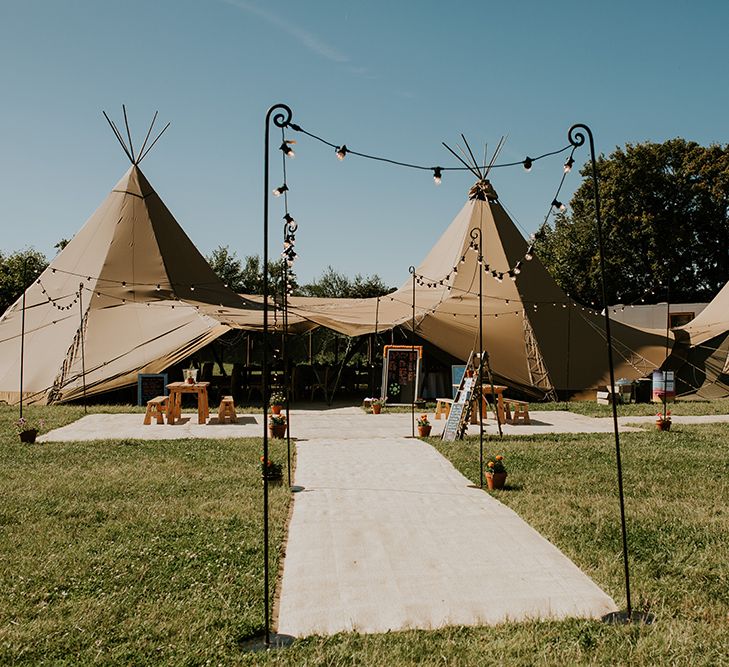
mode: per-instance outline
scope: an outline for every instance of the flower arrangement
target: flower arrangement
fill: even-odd
[[[278,405],[283,406],[286,402],[286,398],[283,392],[277,392],[272,393],[270,397],[270,405]]]
[[[671,424],[671,413],[669,409],[665,415],[661,412],[657,413],[656,418],[656,425],[657,429],[662,431],[666,431],[670,430]]]
[[[271,414],[269,417],[269,426],[282,426],[286,425],[286,419],[285,415],[277,414]]]
[[[428,418],[427,414],[421,414],[419,418],[418,417],[417,425],[420,427],[426,427],[431,425],[428,419]]]
[[[382,407],[386,404],[387,398],[388,397],[383,397],[385,398],[374,398],[370,401],[370,405],[374,406],[375,405]]]
[[[33,422],[22,417],[15,422],[16,433],[18,433],[22,442],[30,443],[34,443],[38,432],[43,427],[44,423],[42,419],[37,422]]]
[[[271,479],[280,479],[282,476],[282,464],[276,463],[269,460],[265,460],[263,456],[261,456],[261,470],[262,476]]]
[[[488,457],[486,465],[488,469],[486,473],[507,473],[502,454],[494,457]]]
[[[670,422],[671,420],[671,412],[672,411],[668,410],[665,415],[661,412],[657,413],[656,418],[657,416],[657,421],[661,421]]]

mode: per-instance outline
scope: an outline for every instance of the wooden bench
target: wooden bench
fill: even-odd
[[[147,402],[147,406],[143,424],[146,425],[150,425],[152,417],[156,417],[157,424],[164,424],[164,416],[167,410],[168,401],[168,397],[164,396],[157,396]]]
[[[218,411],[218,419],[219,423],[224,423],[226,418],[230,418],[231,423],[237,423],[237,415],[235,411],[235,406],[233,396],[225,396],[221,399]]]
[[[521,424],[530,425],[530,418],[528,408],[528,403],[514,400],[507,399],[505,400],[506,410],[506,421],[510,424]]]
[[[445,398],[436,398],[436,406],[434,418],[439,421],[443,413],[446,419],[448,419],[453,401],[453,399]]]

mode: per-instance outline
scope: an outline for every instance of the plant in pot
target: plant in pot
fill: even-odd
[[[268,479],[270,481],[281,481],[283,477],[282,464],[276,463],[269,460],[266,461],[262,455],[261,457],[261,472],[262,478]]]
[[[272,438],[281,438],[285,437],[287,427],[286,416],[279,414],[271,414],[269,417],[269,432]]]
[[[387,396],[383,398],[375,398],[370,402],[371,408],[373,414],[380,414],[387,400]]]
[[[507,475],[507,473],[502,455],[497,455],[494,457],[489,457],[486,464],[487,470],[485,474],[488,489],[491,490],[503,489]]]
[[[197,375],[198,371],[192,363],[188,369],[183,369],[183,381],[189,384],[194,384],[197,380]]]
[[[421,414],[417,421],[418,431],[420,437],[426,437],[430,436],[431,430],[431,425],[428,419],[427,414]]]
[[[670,410],[665,413],[658,413],[656,416],[656,428],[661,431],[669,431],[671,426],[671,412]]]
[[[283,392],[276,391],[272,393],[270,397],[270,406],[272,414],[281,414],[282,409],[286,402],[286,398]]]
[[[44,423],[42,419],[35,423],[22,417],[15,422],[16,430],[19,435],[21,442],[31,444],[35,442],[39,430],[43,427]]]

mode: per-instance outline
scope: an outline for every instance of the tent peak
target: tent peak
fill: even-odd
[[[469,199],[476,200],[493,202],[498,201],[498,195],[488,179],[482,178],[471,187],[469,191]]]
[[[139,151],[135,152],[133,144],[125,105],[123,103],[122,107],[128,143],[126,143],[121,133],[114,122],[109,117],[106,112],[102,110],[103,114],[128,158],[133,165],[138,165],[146,156],[161,136],[170,125],[169,121],[147,148],[147,144],[159,111],[155,111],[154,115],[144,140]]]

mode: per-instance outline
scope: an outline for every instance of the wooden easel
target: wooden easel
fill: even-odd
[[[476,362],[481,362],[472,350],[469,356],[461,381],[453,401],[447,421],[441,437],[443,441],[452,441],[463,438],[471,413],[473,401],[472,397],[480,369]]]

